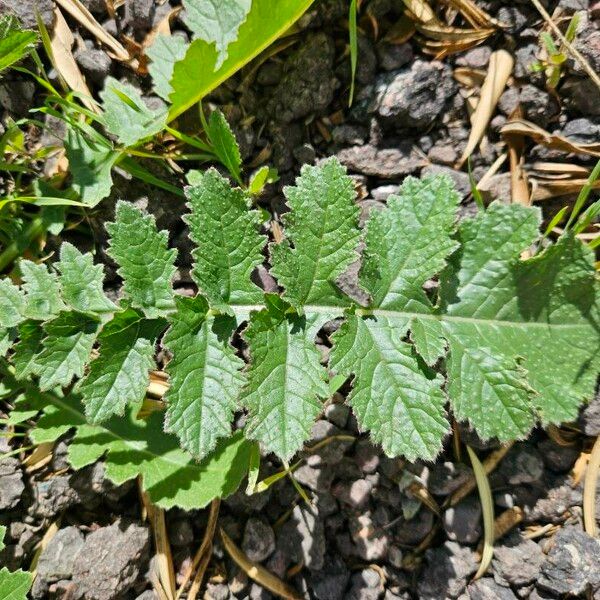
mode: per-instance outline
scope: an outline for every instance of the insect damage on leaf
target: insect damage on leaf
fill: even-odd
[[[107,225],[110,237],[109,255],[118,263],[125,296],[117,306],[103,295],[101,270],[90,257],[65,244],[58,262],[48,267],[22,261],[23,285],[0,280],[0,311],[5,345],[17,378],[37,376],[43,390],[69,386],[76,377],[82,405],[77,426],[82,439],[97,427],[119,428],[123,439],[148,426],[131,418],[133,408],[142,401],[158,344],[167,351],[169,384],[163,428],[177,436],[183,449],[198,460],[208,460],[228,440],[244,435],[287,461],[301,448],[330,393],[329,377],[352,381],[348,399],[360,425],[391,456],[431,459],[438,453],[449,426],[448,407],[458,419],[469,421],[482,437],[506,440],[524,437],[536,423],[555,423],[574,418],[581,403],[592,397],[598,372],[598,289],[592,252],[570,233],[526,261],[519,255],[539,238],[540,213],[534,208],[496,203],[457,224],[458,197],[448,177],[408,178],[383,209],[374,212],[361,232],[352,180],[334,157],[303,169],[295,184],[284,189],[288,205],[282,241],[265,252],[266,236],[247,192],[233,187],[213,169],[195,177],[187,191],[189,213],[185,218],[194,247],[192,276],[199,289],[195,298],[180,297],[173,290],[175,251],[169,248],[167,232],[159,232],[153,219],[124,201],[118,204],[115,221]],[[362,252],[357,284],[371,296],[370,305],[360,307],[337,286],[338,279],[359,257]],[[254,270],[269,261],[282,293],[264,295],[254,282]],[[342,320],[326,360],[314,342],[328,320]],[[234,414],[242,409],[248,411],[244,434],[232,434]],[[94,457],[116,442],[98,444]],[[153,431],[159,428],[158,416],[151,418]],[[146,473],[140,465],[126,473]]]

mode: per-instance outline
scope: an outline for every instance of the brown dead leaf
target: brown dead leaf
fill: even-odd
[[[471,118],[471,132],[465,149],[458,163],[458,167],[462,166],[474,150],[484,135],[496,107],[498,101],[504,89],[512,71],[514,63],[513,57],[506,50],[499,50],[491,54],[486,76],[481,89],[480,99]]]
[[[444,0],[450,5],[457,9],[463,16],[473,27],[477,28],[481,27],[496,28],[502,27],[501,23],[495,19],[471,0]]]
[[[532,139],[537,143],[549,148],[569,153],[583,154],[600,157],[600,142],[588,144],[582,144],[563,136],[556,134],[552,134],[535,124],[523,119],[515,119],[506,123],[500,130],[504,137],[513,136],[519,136],[528,137]]]
[[[55,18],[55,26],[50,40],[51,52],[52,52],[51,61],[53,65],[66,84],[71,90],[82,94],[82,101],[87,108],[95,112],[99,112],[98,108],[91,98],[91,93],[79,68],[72,54],[72,48],[74,41],[74,37],[59,8],[55,6],[54,10]]]
[[[456,81],[465,87],[470,88],[477,88],[482,86],[485,80],[486,75],[486,71],[482,69],[474,69],[466,67],[458,67],[454,69],[453,75]]]
[[[581,190],[588,182],[587,178],[583,179],[549,180],[545,180],[529,177],[532,186],[531,199],[534,202],[541,201],[572,194],[578,194]],[[592,189],[600,189],[600,180],[596,180],[592,186]]]

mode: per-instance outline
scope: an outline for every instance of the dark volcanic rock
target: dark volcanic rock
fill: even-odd
[[[257,562],[261,562],[270,556],[275,549],[275,536],[273,530],[269,524],[257,518],[252,517],[247,521],[242,542],[242,548],[250,559]]]
[[[73,568],[73,581],[76,585],[78,597],[88,600],[115,600],[132,588],[147,565],[149,557],[150,538],[148,529],[131,522],[121,520],[108,527],[101,528],[88,535],[82,548],[75,561]]]
[[[582,531],[572,526],[568,526],[560,530],[552,540],[553,546],[541,568],[541,572],[538,582],[538,587],[560,595],[578,595],[586,593],[591,594],[600,590],[600,542]]]
[[[503,543],[495,545],[493,565],[496,572],[506,581],[510,584],[519,587],[524,586],[534,581],[538,577],[540,567],[544,560],[544,556],[539,545],[533,541],[521,537],[520,533],[514,533],[502,542]]]
[[[285,71],[274,92],[268,106],[268,111],[275,120],[286,123],[324,110],[332,100],[337,81],[333,73],[334,43],[325,33],[317,33],[306,37],[301,47],[288,61],[285,66]]]
[[[321,570],[324,564],[325,544],[325,539],[323,523],[319,515],[301,505],[297,505],[294,509],[290,518],[282,527],[278,536],[278,545],[292,560],[297,561],[303,560],[306,567],[310,569]]]
[[[19,502],[25,487],[19,460],[15,458],[9,457],[0,462],[0,510],[4,510],[14,508]]]
[[[355,146],[341,150],[337,155],[340,161],[352,171],[385,179],[397,179],[413,173],[426,164],[425,160],[414,152],[412,143],[408,141],[391,148],[380,148],[370,145]]]
[[[382,77],[376,85],[376,96],[372,108],[385,125],[392,126],[400,130],[409,129],[421,129],[430,125],[440,116],[448,100],[455,94],[457,87],[452,77],[452,72],[450,67],[438,61],[426,62],[417,59],[409,67]]]
[[[517,596],[512,591],[509,587],[504,587],[495,582],[492,578],[487,577],[478,580],[470,584],[467,589],[470,600],[517,600]]]
[[[45,25],[49,30],[53,30],[54,20],[54,16],[53,12],[54,4],[53,0],[0,0],[0,15],[8,13],[14,15],[19,18],[24,28],[37,30],[36,11],[39,12],[41,18]]]

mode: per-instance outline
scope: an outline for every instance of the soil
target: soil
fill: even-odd
[[[452,507],[447,500],[472,477],[467,457],[458,455],[450,437],[435,464],[389,459],[359,431],[342,394],[335,394],[312,431],[314,442],[342,433],[354,436],[354,441],[335,439],[317,451],[303,453],[294,478],[307,491],[313,505],[306,504],[288,478],[281,479],[263,493],[247,497],[242,490],[222,502],[218,523],[248,556],[285,581],[303,597],[318,600],[391,600],[600,598],[600,542],[584,533],[582,523],[582,455],[600,433],[600,394],[582,412],[580,421],[560,429],[536,430],[527,441],[515,443],[490,476],[496,512],[518,517],[496,544],[493,563],[483,578],[474,581],[482,539],[481,509],[476,490]],[[478,181],[507,147],[498,130],[515,111],[540,126],[582,142],[599,141],[600,95],[577,63],[569,59],[558,94],[546,88],[544,75],[529,68],[538,57],[541,19],[529,1],[478,0],[477,4],[509,27],[473,49],[438,60],[424,54],[415,39],[399,44],[385,42],[385,34],[400,16],[402,2],[386,0],[363,1],[361,25],[355,100],[348,108],[347,0],[318,0],[301,21],[293,42],[257,67],[248,67],[227,81],[208,99],[225,112],[237,135],[249,173],[263,160],[277,168],[280,179],[260,201],[278,217],[286,210],[280,189],[294,180],[301,165],[335,153],[355,178],[363,220],[371,209],[381,206],[405,176],[433,172],[449,173],[463,196],[462,215],[474,213],[467,172],[453,168],[465,147],[471,129],[466,95],[452,74],[457,67],[486,70],[491,52],[503,47],[515,57],[514,79],[502,96],[483,145],[472,156],[473,177]],[[0,564],[28,569],[38,544],[52,523],[59,529],[40,554],[32,599],[156,599],[152,581],[158,562],[134,482],[117,488],[105,479],[101,462],[75,473],[65,460],[68,437],[54,447],[51,461],[41,469],[29,472],[15,457],[0,461],[0,524],[8,525],[7,547],[0,555]],[[116,174],[113,194],[90,214],[93,237],[76,228],[60,237],[99,251],[99,260],[106,260],[103,227],[121,197],[152,212],[182,254],[177,286],[189,289],[189,244],[180,216],[186,211],[179,198]],[[233,563],[217,535],[203,590],[205,600],[267,599],[273,596]],[[141,40],[171,6],[147,0],[128,0],[111,20],[102,0],[83,2],[110,33]],[[75,21],[68,21],[78,38],[77,62],[96,93],[108,75],[129,80],[154,103],[147,78],[139,78],[107,55]],[[202,540],[208,519],[207,511],[169,510],[165,517],[179,584]],[[600,4],[581,0],[545,2],[551,14],[558,6],[564,15],[581,14],[576,45],[595,69],[600,71]],[[21,75],[13,71],[0,81],[1,123],[24,116],[40,103],[34,87]],[[526,169],[538,159],[593,164],[588,156],[563,154],[530,142],[526,149]],[[486,187],[486,200],[510,201],[510,173],[507,161]],[[500,447],[493,440],[484,442],[459,423],[456,436],[484,453]],[[9,8],[25,16],[36,0],[0,0],[0,12]],[[542,204],[546,221],[573,198],[563,197]],[[282,469],[276,458],[263,456],[261,478]],[[38,0],[48,27],[52,27],[50,0]],[[181,18],[173,23],[174,35],[189,37]],[[109,262],[108,285],[116,289],[116,277]],[[160,176],[181,184],[171,173],[158,171]],[[266,289],[274,283],[263,275],[261,282]],[[0,451],[11,449],[0,437]]]

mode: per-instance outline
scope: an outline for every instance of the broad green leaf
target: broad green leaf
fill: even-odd
[[[141,308],[149,318],[155,318],[172,309],[174,304],[171,282],[176,270],[174,264],[177,250],[168,248],[168,231],[158,231],[153,217],[144,215],[139,209],[124,201],[118,201],[115,222],[105,224],[110,237],[108,253],[119,265],[118,273],[123,279],[125,293],[131,300],[133,307]]]
[[[426,177],[422,181],[408,176],[397,194],[388,198],[386,210],[372,211],[367,226],[367,232],[365,237],[366,249],[360,274],[361,285],[371,294],[373,307],[412,312],[431,312],[432,306],[423,289],[425,282],[440,272],[445,264],[447,256],[457,248],[458,244],[453,238],[456,213],[460,199],[449,177]]]
[[[80,197],[82,203],[90,207],[96,206],[99,202],[110,194],[113,183],[111,171],[119,155],[110,147],[88,138],[78,129],[69,126],[65,140],[65,149],[72,178],[72,187]]]
[[[115,311],[117,307],[105,295],[103,289],[104,274],[102,265],[94,265],[92,254],[83,254],[69,242],[63,242],[60,251],[60,260],[56,266],[61,275],[60,280],[61,294],[65,303],[73,309],[79,312],[103,313]]]
[[[225,117],[220,110],[214,110],[209,117],[206,129],[206,133],[214,152],[222,164],[227,168],[229,172],[236,181],[241,184],[241,169],[242,161],[238,144],[234,134]]]
[[[253,0],[252,7],[245,20],[239,28],[237,40],[227,46],[227,57],[215,72],[215,67],[219,58],[219,53],[213,45],[200,38],[193,41],[187,51],[184,59],[175,63],[171,84],[173,91],[170,96],[171,104],[168,120],[172,120],[196,103],[269,46],[298,20],[312,3],[312,0]]]
[[[163,341],[164,346],[173,356],[166,368],[169,375],[170,386],[164,399],[167,404],[165,430],[178,435],[182,447],[201,460],[214,449],[218,439],[230,435],[232,421],[237,399],[245,379],[240,371],[245,364],[237,357],[230,343],[230,339],[236,327],[235,318],[228,316],[211,316],[206,299],[199,296],[195,298],[177,298],[177,310],[170,318],[172,324]]]
[[[3,327],[14,327],[27,318],[24,316],[25,308],[25,298],[23,292],[16,286],[12,284],[8,278],[0,279],[0,322]]]
[[[60,297],[60,289],[56,273],[50,272],[45,264],[37,264],[27,260],[21,260],[19,266],[22,274],[23,282],[22,288],[26,293],[26,304],[24,313],[27,318],[39,320],[46,320],[52,318],[66,308]]]
[[[0,357],[4,357],[13,344],[15,337],[15,332],[14,328],[6,328],[0,327]]]
[[[425,371],[410,345],[403,341],[410,322],[406,318],[403,324],[397,319],[350,316],[334,336],[335,345],[331,356],[330,367],[336,371],[348,375],[354,374],[353,389],[349,396],[349,401],[362,429],[369,430],[373,441],[380,444],[387,455],[392,456],[404,455],[410,461],[420,458],[431,460],[435,458],[441,449],[443,439],[449,428],[445,413],[446,398],[441,389],[443,379],[438,375]]]
[[[358,218],[359,209],[355,202],[355,194],[353,182],[337,159],[331,158],[316,166],[303,166],[295,187],[285,187],[284,192],[291,211],[283,216],[286,238],[280,243],[270,245],[273,266],[272,272],[285,289],[284,299],[299,307],[305,304],[342,305],[349,303],[335,285],[335,281],[358,256],[356,249],[359,241]]]
[[[37,36],[36,32],[22,29],[19,24],[17,18],[11,15],[3,15],[0,19],[0,72],[27,56],[37,41]]]
[[[213,70],[220,68],[228,55],[227,51],[228,45],[237,38],[239,28],[246,19],[252,4],[252,0],[184,0],[185,16],[185,23],[192,32],[195,39],[200,39],[210,43],[214,43],[217,54],[216,66],[214,64]]]
[[[446,354],[447,343],[445,339],[442,324],[440,320],[419,317],[415,315],[410,322],[410,337],[417,351],[427,365],[432,366],[441,358]]]
[[[154,355],[156,339],[165,326],[163,320],[148,320],[131,308],[115,315],[111,321],[104,327],[98,338],[100,345],[98,357],[91,362],[88,374],[80,383],[76,390],[81,394],[87,419],[92,423],[99,423],[114,415],[123,415],[126,407],[143,401],[150,378],[150,371],[155,368]]]
[[[263,311],[252,313],[249,325],[243,334],[250,348],[250,364],[247,372],[248,383],[240,399],[249,412],[245,435],[262,443],[267,451],[274,452],[281,460],[289,460],[308,438],[315,418],[323,409],[322,400],[328,396],[327,371],[319,362],[320,356],[314,343],[315,334],[327,319],[327,315],[314,315],[302,317],[292,314],[285,315],[288,306],[277,297],[271,297],[270,305]]]
[[[15,346],[12,360],[15,370],[15,377],[20,380],[28,377],[32,375],[36,372],[36,357],[43,350],[42,342],[44,335],[43,327],[40,323],[33,320],[28,320],[18,325],[18,333],[19,341]]]
[[[228,181],[212,168],[204,173],[198,184],[186,190],[191,213],[184,218],[190,229],[190,238],[197,246],[192,252],[194,262],[192,274],[195,281],[212,305],[231,304],[251,304],[260,303],[262,299],[262,291],[249,279],[253,271],[263,261],[262,250],[266,241],[264,236],[258,233],[260,223],[259,212],[249,209],[249,198],[245,192],[238,188],[232,189]]]
[[[0,570],[0,600],[27,600],[28,593],[32,584],[32,577],[30,573],[19,570],[12,573],[5,567]]]
[[[131,409],[125,417],[114,417],[100,425],[87,425],[80,402],[74,397],[63,399],[52,397],[53,406],[51,410],[46,409],[37,426],[31,433],[32,441],[37,444],[55,440],[70,429],[75,429],[74,440],[69,444],[68,459],[74,469],[80,469],[104,457],[106,477],[118,485],[141,476],[143,489],[148,493],[152,502],[161,508],[168,509],[176,506],[186,510],[202,508],[215,498],[227,497],[237,489],[248,470],[252,445],[239,432],[218,444],[216,449],[201,462],[197,462],[187,453],[179,448],[175,436],[165,435],[162,429],[163,415],[155,411],[147,420],[135,419],[135,409]]]
[[[75,312],[61,312],[59,316],[43,325],[46,336],[43,341],[43,350],[35,359],[35,374],[39,376],[39,386],[42,391],[56,387],[69,385],[74,377],[80,378],[83,374],[85,366],[89,359],[92,348],[98,332],[99,322],[91,316]]]
[[[148,66],[148,70],[151,75],[155,92],[166,101],[169,102],[169,96],[173,90],[170,84],[175,63],[184,58],[189,44],[180,36],[166,35],[161,34],[156,36],[151,46],[147,49],[146,54],[151,61]]]
[[[104,89],[100,94],[103,104],[104,113],[103,117],[107,130],[117,137],[124,146],[132,146],[141,140],[154,135],[164,129],[166,113],[159,110],[152,110],[146,106],[139,91],[130,84],[121,82],[111,77],[107,77]]]

